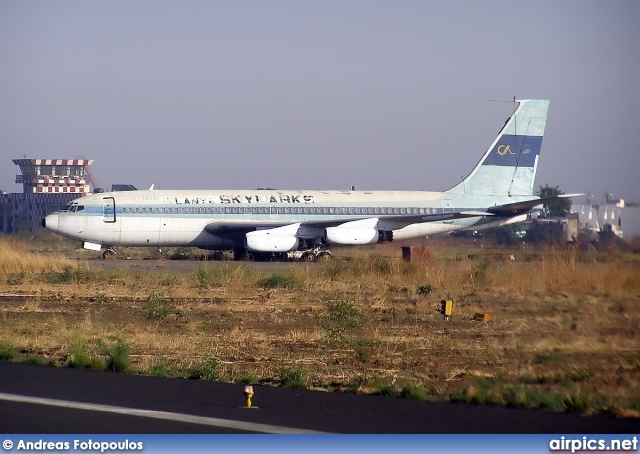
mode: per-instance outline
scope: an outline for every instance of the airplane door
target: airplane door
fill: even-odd
[[[103,221],[106,223],[116,223],[115,201],[114,197],[103,197]]]
[[[111,245],[117,243],[119,238],[121,223],[116,223],[116,209],[114,197],[103,197],[103,222],[100,229],[101,233],[101,238],[100,243],[104,245]]]

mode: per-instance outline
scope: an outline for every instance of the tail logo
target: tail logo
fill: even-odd
[[[508,153],[514,155],[512,154],[516,154],[510,150],[510,145],[500,145],[497,150],[497,154],[501,156],[505,156]]]
[[[510,145],[502,145],[497,148],[496,153],[501,156],[505,156],[507,154],[513,155],[517,154],[515,153],[511,150]],[[522,150],[520,154],[527,154],[531,152],[531,148],[529,146],[525,145]]]

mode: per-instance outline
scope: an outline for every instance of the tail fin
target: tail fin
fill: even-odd
[[[454,193],[484,195],[532,195],[535,176],[548,112],[549,100],[520,100],[518,106],[475,168],[464,180],[448,191]]]

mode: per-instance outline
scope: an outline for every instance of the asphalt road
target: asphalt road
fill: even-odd
[[[445,403],[423,402],[397,398],[344,394],[254,386],[253,409],[242,408],[245,403],[242,385],[192,380],[127,375],[115,373],[52,367],[0,361],[0,432],[9,433],[301,433],[309,432],[358,433],[640,433],[640,420],[570,414]]]

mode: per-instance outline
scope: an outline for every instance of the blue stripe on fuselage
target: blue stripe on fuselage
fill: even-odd
[[[520,167],[534,167],[535,162],[541,148],[542,136],[505,135],[501,137],[483,163],[485,165]]]

